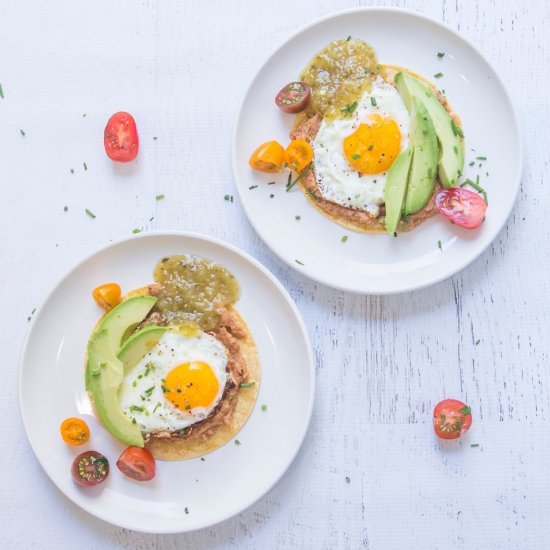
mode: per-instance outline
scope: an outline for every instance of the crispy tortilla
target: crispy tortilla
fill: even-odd
[[[226,331],[225,338],[232,337],[234,341],[234,347],[238,349],[236,359],[242,359],[248,373],[242,382],[255,383],[250,387],[230,386],[229,381],[220,403],[209,417],[190,427],[188,435],[164,432],[160,437],[155,436],[145,439],[145,446],[157,460],[184,460],[198,457],[213,451],[229,442],[240,430],[245,424],[253,409],[256,402],[260,384],[260,362],[256,346],[251,333],[244,320],[233,306],[226,306],[225,311],[234,327],[233,334],[241,337],[236,337]],[[222,423],[212,422],[212,417],[218,413],[224,401],[229,399],[234,405],[230,414],[225,416]],[[155,294],[155,284],[128,292],[124,299],[135,296]],[[92,393],[88,392],[94,415],[97,419],[101,423],[96,411]],[[94,328],[95,331],[101,322],[103,316]],[[228,348],[230,358],[234,355]],[[157,315],[154,311],[150,316]],[[87,354],[85,360],[85,366],[87,361]],[[216,336],[215,332],[211,334]]]
[[[364,211],[350,208],[330,201],[323,198],[318,186],[314,169],[312,167],[298,183],[308,199],[316,209],[331,220],[347,229],[362,233],[385,233],[386,229],[384,224],[385,208],[381,207],[380,215],[374,218]],[[396,73],[400,71],[407,72],[433,90],[439,100],[455,122],[457,126],[462,127],[460,119],[450,106],[445,96],[441,94],[435,85],[413,71],[394,65],[380,65],[382,77],[391,84]],[[422,209],[408,217],[407,221],[401,221],[398,227],[399,231],[410,231],[438,212],[435,206],[435,197],[442,188],[440,181],[436,179],[434,191],[426,204]],[[296,125],[290,135],[293,139],[299,137],[312,141],[317,133],[322,118],[315,120],[316,115],[308,120],[299,114],[296,118]]]

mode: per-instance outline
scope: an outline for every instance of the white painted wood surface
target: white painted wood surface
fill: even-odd
[[[5,98],[0,100],[0,160],[3,314],[0,321],[4,390],[0,405],[4,437],[0,457],[0,547],[14,549],[346,548],[387,549],[548,549],[550,374],[548,328],[550,323],[547,207],[550,201],[549,6],[546,2],[439,0],[379,1],[383,5],[412,8],[447,22],[481,49],[505,80],[516,103],[525,139],[526,159],[520,196],[508,224],[488,251],[464,272],[430,289],[395,297],[359,297],[313,284],[275,258],[252,231],[238,203],[224,202],[224,194],[234,194],[229,152],[232,127],[240,99],[256,68],[287,35],[312,19],[340,9],[373,3],[338,0],[256,2],[149,0],[116,2],[22,1],[4,4],[0,21],[0,78]],[[194,230],[226,239],[258,257],[285,285],[299,305],[311,333],[317,358],[318,392],[313,423],[301,453],[283,481],[253,508],[214,528],[176,536],[145,535],[109,526],[74,507],[49,481],[34,458],[18,415],[17,366],[29,316],[55,283],[74,263],[102,244],[141,228]],[[122,108],[135,114],[143,143],[137,164],[116,167],[105,158],[101,136],[107,116]],[[456,447],[436,443],[430,426],[432,405],[446,395],[465,399],[472,407],[476,420],[468,437]],[[96,213],[95,221],[84,215],[85,207]]]

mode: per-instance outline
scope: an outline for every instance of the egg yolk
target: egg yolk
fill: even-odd
[[[343,144],[345,156],[352,167],[362,174],[377,174],[388,170],[400,152],[401,140],[401,134],[397,123],[391,119],[383,118],[379,115],[374,115],[359,125],[355,132],[345,138]]]
[[[218,379],[210,366],[203,362],[197,361],[180,364],[169,372],[164,383],[164,397],[176,407],[184,412],[197,407],[207,407],[211,405],[218,393],[219,385]]]

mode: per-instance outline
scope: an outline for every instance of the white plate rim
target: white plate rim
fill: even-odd
[[[30,322],[21,350],[18,377],[18,393],[19,411],[28,441],[36,459],[54,486],[71,502],[94,517],[116,526],[138,532],[157,534],[174,534],[194,531],[214,526],[229,519],[253,506],[268,494],[281,480],[295,461],[311,425],[316,393],[316,374],[314,354],[309,333],[299,309],[288,292],[279,280],[262,264],[248,253],[237,247],[220,239],[195,232],[183,231],[158,230],[145,232],[139,235],[120,238],[96,248],[69,268],[42,300]],[[280,294],[291,309],[298,324],[307,353],[310,378],[306,419],[299,437],[286,465],[272,481],[270,485],[261,492],[244,507],[227,514],[214,521],[200,523],[188,529],[176,528],[172,530],[149,528],[145,527],[141,528],[116,521],[89,506],[75,500],[58,486],[44,465],[31,439],[27,425],[30,420],[23,409],[23,378],[24,366],[35,323],[40,317],[46,306],[68,277],[81,266],[96,256],[113,247],[132,241],[158,237],[177,237],[194,239],[222,247],[235,254],[263,273],[278,290]]]
[[[317,18],[306,24],[285,38],[264,60],[260,65],[245,90],[234,122],[231,151],[233,176],[242,205],[249,222],[266,246],[281,260],[296,271],[316,282],[335,289],[362,295],[395,295],[422,289],[444,281],[466,268],[478,259],[487,249],[501,232],[505,225],[516,203],[520,187],[524,161],[524,143],[518,117],[509,93],[499,74],[480,49],[445,22],[414,10],[397,7],[373,6],[362,7],[339,10]],[[307,269],[298,269],[294,261],[286,257],[273,248],[260,232],[243,199],[244,187],[238,184],[239,176],[237,169],[237,146],[240,121],[245,108],[245,101],[254,85],[261,70],[291,41],[307,30],[328,20],[351,14],[373,12],[403,14],[427,21],[441,28],[466,44],[482,59],[493,72],[496,82],[501,88],[510,109],[518,142],[518,173],[514,174],[512,179],[516,184],[513,199],[499,226],[494,232],[492,239],[468,258],[466,262],[458,264],[444,273],[431,279],[414,284],[404,288],[398,288],[381,291],[371,291],[339,284],[329,280],[317,273],[311,272]]]

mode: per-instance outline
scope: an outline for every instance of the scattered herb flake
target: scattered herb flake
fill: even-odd
[[[186,507],[184,508],[185,514],[189,514],[189,510],[188,507]]]
[[[23,137],[25,137],[26,134],[24,130],[22,129],[20,129],[20,132]]]
[[[157,136],[153,136],[153,140],[157,140],[158,139]]]
[[[438,247],[440,250],[440,251],[444,250],[442,248],[442,241],[440,240],[438,240]]]
[[[257,188],[259,186],[257,185],[251,185],[250,187],[249,185],[249,190],[252,190]]]
[[[268,182],[267,185],[274,185],[277,183],[274,181],[270,181],[272,182]]]
[[[291,180],[291,172],[289,175],[288,181],[286,187],[286,192],[288,192],[294,187],[297,182],[299,182],[308,170],[310,168],[311,164],[309,164],[301,171],[293,182]]]
[[[469,166],[474,166],[475,165],[475,161],[471,161],[469,164]]]
[[[238,446],[239,445],[241,444],[239,440],[237,439],[235,439],[234,442],[234,444]]]
[[[199,459],[204,462],[206,460],[204,459],[206,458],[202,457]]]
[[[69,206],[64,206],[64,212],[67,212],[69,208],[67,207]]]
[[[295,215],[295,220],[297,220],[297,221],[301,220],[301,216],[299,215]]]
[[[227,193],[224,197],[224,200],[231,202],[233,202],[233,196],[228,194]]]
[[[355,160],[357,160],[361,158],[361,155],[357,153],[356,153],[352,155],[352,159]]]
[[[348,485],[351,481],[350,477],[348,476],[346,476],[345,479],[346,483],[348,483]]]
[[[267,406],[266,404],[262,404],[261,406],[261,410],[264,412],[267,411]]]
[[[371,101],[371,105],[373,106],[377,106],[377,102],[375,97],[373,96],[371,96],[370,101]]]
[[[444,76],[443,73],[439,72],[433,75],[435,79],[436,78],[440,78]]]
[[[471,414],[471,408],[468,406],[466,406],[461,409],[460,410],[459,412],[464,415],[468,415]]]
[[[152,222],[154,220],[154,216],[153,215],[150,219],[149,217],[149,222]]]
[[[443,52],[438,52],[437,55],[438,58],[440,58],[444,57],[445,53]]]
[[[4,94],[3,89],[1,83],[0,85],[0,98],[4,99]]]
[[[144,407],[140,406],[132,405],[129,408],[129,410],[133,412],[135,411],[140,412],[144,412]]]
[[[357,107],[359,102],[355,101],[350,104],[348,104],[344,107],[339,110],[344,113],[347,115],[351,116]]]
[[[86,162],[83,162],[83,166],[85,171],[87,171],[88,167],[87,169],[87,165]]]
[[[478,339],[475,343],[475,344],[477,347],[480,343],[480,339]]]
[[[478,156],[477,155],[476,160],[485,161],[487,160],[487,157],[483,156]]]
[[[271,198],[274,198],[275,195],[274,194],[270,194],[269,197],[269,198],[273,199]]]
[[[470,446],[470,447],[475,448],[480,446],[480,444],[476,443],[472,443]]]
[[[348,238],[348,235],[343,235],[341,238],[341,242],[344,243],[348,240],[349,236]]]
[[[349,35],[346,40],[349,41],[350,41],[352,37],[350,36],[352,35]]]
[[[372,151],[372,150],[374,146],[374,144],[370,144],[368,148],[368,151]]]
[[[295,259],[295,262],[300,265],[302,266],[306,265],[300,261],[301,260]]]
[[[255,381],[250,381],[252,382],[244,383],[240,383],[239,386],[241,388],[249,388],[255,386]]]
[[[153,414],[155,413],[159,406],[160,408],[161,404],[162,403],[158,402],[157,403],[154,409],[153,410]]]
[[[74,169],[71,168],[70,171],[71,174],[74,174]]]
[[[164,194],[158,194],[160,195],[156,195],[155,200],[158,201],[162,200],[166,197],[165,196]]]
[[[456,123],[453,118],[452,120],[451,118],[451,125],[453,132],[454,135],[460,137],[460,138],[464,138],[464,134],[461,128]]]
[[[469,185],[480,193],[481,193],[483,197],[486,204],[488,205],[487,193],[485,189],[484,188],[480,186],[478,182],[475,182],[470,179],[466,179],[466,181],[460,185],[463,187]]]
[[[87,208],[86,207],[85,212],[90,218],[95,219],[96,217],[96,216],[92,211]]]
[[[87,115],[88,114],[84,113],[83,112],[82,117],[86,117]]]
[[[140,230],[140,228],[136,228],[132,230],[133,235],[134,234],[137,234],[143,231],[142,227]]]

